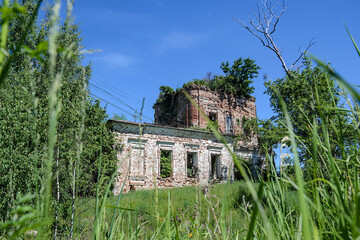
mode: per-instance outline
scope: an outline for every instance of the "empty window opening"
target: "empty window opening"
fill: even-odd
[[[210,179],[220,179],[220,156],[218,155],[211,155],[211,159],[210,172]]]
[[[248,176],[252,176],[252,169],[253,171],[252,164],[253,166],[252,160],[253,162],[252,158],[249,158],[239,157],[240,163],[243,168]],[[234,180],[244,180],[244,177],[236,166],[234,164]]]
[[[160,177],[165,178],[167,178],[171,176],[172,170],[172,152],[167,150],[161,150],[160,159]]]
[[[242,180],[243,178],[239,170],[235,165],[234,167],[234,180]]]
[[[226,116],[226,133],[231,134],[233,134],[233,117],[231,116]]]
[[[187,173],[186,173],[188,178],[193,178],[197,177],[198,170],[197,165],[197,153],[188,152],[187,155]]]
[[[209,120],[211,120],[213,122],[217,121],[217,114],[214,112],[209,112]]]

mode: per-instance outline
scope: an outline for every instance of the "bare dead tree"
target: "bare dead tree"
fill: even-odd
[[[262,45],[268,48],[275,53],[278,58],[281,62],[283,68],[288,76],[290,76],[290,71],[295,65],[304,55],[311,46],[315,44],[312,38],[307,46],[303,52],[299,47],[299,57],[288,67],[280,50],[275,43],[273,35],[275,32],[280,19],[285,12],[287,8],[284,0],[282,3],[270,0],[260,0],[257,5],[257,10],[253,10],[249,16],[249,22],[246,24],[242,21],[232,17],[232,19],[241,24],[241,26],[249,31],[253,35],[261,41]]]

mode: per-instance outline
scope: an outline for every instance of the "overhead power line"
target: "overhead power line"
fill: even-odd
[[[131,115],[133,115],[139,112],[139,111],[128,104],[108,91],[107,91],[100,87],[95,85],[96,84],[89,83],[89,85],[90,85],[101,91],[112,98],[129,108],[133,111],[134,111],[134,114]],[[151,121],[153,121],[153,119],[149,117],[145,116],[147,115],[142,114],[142,116],[143,116]],[[111,104],[115,105],[114,103]],[[105,101],[105,99],[102,100]],[[109,102],[111,101],[106,101]]]
[[[127,99],[132,102],[137,104],[138,105],[142,105],[142,98],[141,100],[135,97],[134,97],[127,93],[105,82],[98,79],[93,79],[96,83],[97,84],[102,86],[107,89],[116,93],[126,99]],[[144,105],[146,109],[151,111],[153,110],[152,106],[149,105],[145,103]]]
[[[90,83],[88,84],[90,85],[101,91],[112,98],[124,105],[132,110],[136,113],[138,113],[138,110],[132,107],[118,97],[114,96],[110,91],[116,92],[117,93],[123,97],[133,102],[139,103],[140,101],[140,100],[118,89],[114,87],[109,84],[97,79],[98,80],[94,80],[98,83],[95,83],[101,85],[104,87],[110,90],[108,91],[102,88],[97,85]],[[109,104],[110,105],[115,107],[121,110],[130,115],[135,115],[130,113],[122,108],[119,107],[113,103],[102,98],[97,97],[96,95],[92,94],[92,95]],[[182,124],[186,124],[185,123],[176,119],[174,119],[174,117],[167,113],[163,113],[162,116],[163,117],[168,120],[177,122]],[[151,121],[153,121],[153,119],[148,117],[144,115],[141,115],[145,118]],[[150,106],[146,104],[144,104],[145,107],[150,110],[153,111],[153,108],[147,107],[145,106]],[[126,95],[130,97],[131,98],[129,98],[123,95]],[[141,106],[143,105],[142,101],[141,102]]]
[[[133,113],[132,113],[112,103],[92,93],[89,94],[96,98],[100,99],[101,101],[105,102],[110,105],[118,109],[127,114],[131,116],[132,116],[137,112]],[[142,115],[141,117],[145,118],[151,121],[152,121],[154,120],[146,116]]]
[[[91,83],[88,84],[102,91],[118,101],[134,111],[138,111],[137,110],[133,108],[129,105],[117,97],[113,95],[109,92]]]

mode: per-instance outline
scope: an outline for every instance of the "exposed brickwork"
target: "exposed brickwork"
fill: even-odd
[[[246,98],[240,99],[233,96],[219,93],[212,91],[207,86],[190,85],[184,89],[191,97],[208,117],[214,116],[218,122],[220,132],[225,133],[238,134],[242,133],[242,127],[241,125],[243,117],[248,118],[256,118],[256,113],[255,98]],[[180,91],[174,96],[170,113],[165,111],[163,104],[154,104],[155,114],[155,123],[160,125],[186,128],[195,126],[201,128],[207,128],[207,122],[201,114],[197,107],[191,104],[182,91]],[[249,141],[240,144],[245,145],[249,147],[257,147],[257,136],[251,136]]]
[[[191,129],[191,127],[206,128],[208,123],[196,106],[192,105],[181,90],[173,96],[173,101],[154,105],[156,124],[141,124],[123,121],[110,120],[109,122],[118,142],[123,144],[123,150],[118,153],[119,166],[119,175],[115,183],[114,193],[119,194],[124,183],[124,191],[154,188],[155,180],[159,188],[176,187],[198,184],[207,184],[213,181],[222,182],[234,177],[234,166],[232,157],[226,146],[218,141],[213,134],[209,132]],[[242,133],[242,118],[256,118],[255,98],[239,99],[232,96],[217,93],[204,86],[190,85],[184,89],[191,96],[201,109],[209,118],[218,122],[219,130],[224,136],[228,144],[229,149],[234,152],[241,158],[251,160],[253,173],[262,168],[264,160],[258,153],[258,143],[256,135],[249,136],[247,142],[238,142],[235,135]],[[161,166],[160,156],[162,151],[171,151],[171,175],[166,178],[160,178]],[[188,163],[193,167],[186,166]]]
[[[198,184],[207,184],[212,181],[227,181],[233,174],[233,163],[232,158],[225,145],[221,143],[209,132],[147,124],[143,124],[121,121],[110,120],[109,122],[117,140],[123,144],[123,150],[117,154],[120,165],[119,175],[115,183],[114,194],[118,194],[121,190],[123,182],[125,192],[130,190],[154,188],[154,183],[155,177],[159,188],[170,187],[177,187]],[[159,173],[160,171],[160,155],[162,150],[166,150],[171,151],[172,159],[172,172],[170,178],[161,178]],[[191,178],[187,176],[187,153],[196,153],[196,163],[194,164],[197,169],[197,173],[195,178]],[[242,149],[238,154],[257,161],[256,149]],[[212,170],[211,163],[212,159],[218,159],[218,166],[214,167],[218,169],[216,179],[212,180],[211,177]],[[230,149],[233,150],[233,135],[225,134],[226,140]]]

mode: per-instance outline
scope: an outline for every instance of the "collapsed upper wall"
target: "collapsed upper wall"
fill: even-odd
[[[243,118],[249,119],[252,118],[256,118],[256,113],[255,98],[236,98],[232,95],[212,91],[206,86],[192,84],[184,88],[183,88],[210,120],[217,122],[220,133],[237,134],[242,133],[242,126]],[[155,123],[160,125],[187,128],[192,127],[207,128],[207,122],[198,109],[198,107],[190,103],[190,102],[182,91],[178,91],[173,97],[171,103],[158,103],[154,105],[155,113]],[[252,144],[258,145],[256,136],[250,136]]]

